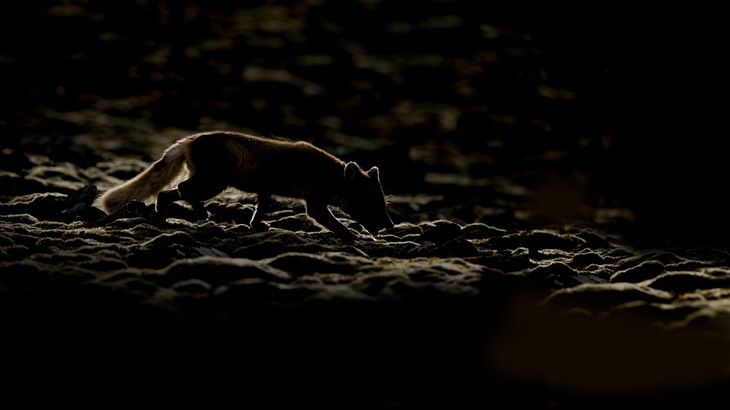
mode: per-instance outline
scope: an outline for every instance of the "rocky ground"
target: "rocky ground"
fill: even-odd
[[[639,47],[625,47],[642,32],[634,21],[620,21],[634,31],[615,35],[613,24],[543,12],[543,19],[479,8],[477,2],[424,2],[417,10],[378,1],[319,1],[285,4],[259,2],[244,8],[218,3],[140,1],[123,5],[97,1],[75,4],[47,1],[2,16],[5,39],[0,54],[4,95],[0,101],[0,317],[4,326],[0,346],[5,357],[3,391],[30,403],[43,400],[94,405],[125,401],[167,404],[316,405],[343,408],[582,408],[586,406],[684,404],[702,407],[721,400],[728,381],[730,258],[725,237],[723,153],[703,133],[678,143],[652,135],[635,140],[638,131],[684,129],[685,122],[629,121],[650,91],[638,87],[633,99],[622,94],[636,77],[623,75]],[[199,223],[186,204],[174,204],[168,221],[160,223],[151,204],[131,203],[110,216],[92,205],[99,193],[139,173],[178,137],[213,128],[308,140],[344,159],[379,167],[395,227],[372,238],[346,244],[309,221],[298,202],[278,198],[267,220],[272,228],[264,233],[249,229],[255,198],[230,190],[207,203],[211,219]],[[365,231],[346,214],[334,212],[354,230]]]

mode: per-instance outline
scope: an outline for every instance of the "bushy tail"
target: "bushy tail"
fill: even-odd
[[[177,142],[168,148],[160,159],[155,162],[135,177],[107,191],[96,200],[95,205],[107,213],[111,214],[132,200],[144,201],[155,195],[167,186],[182,172],[186,157],[186,147],[189,139],[185,138]]]

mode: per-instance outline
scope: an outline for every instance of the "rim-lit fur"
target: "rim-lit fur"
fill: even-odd
[[[373,234],[384,228],[392,227],[393,223],[386,210],[386,204],[377,166],[365,171],[355,162],[345,162],[325,151],[306,142],[264,138],[233,132],[208,132],[188,136],[171,145],[160,158],[137,176],[103,194],[97,201],[97,206],[110,214],[132,200],[145,201],[157,195],[157,211],[164,216],[168,205],[179,200],[188,202],[202,220],[208,217],[203,202],[217,195],[228,187],[257,194],[257,207],[250,224],[255,229],[267,229],[263,219],[269,208],[272,195],[304,200],[308,216],[324,227],[345,238],[355,238],[354,234],[333,216],[327,206],[336,206],[349,214]],[[183,172],[183,165],[188,168],[188,178],[172,190],[162,191]]]
[[[95,205],[107,213],[115,212],[124,205],[132,200],[147,201],[156,195],[182,173],[187,157],[187,149],[189,142],[193,137],[187,137],[179,140],[168,148],[160,158],[137,176],[109,190],[96,200]]]

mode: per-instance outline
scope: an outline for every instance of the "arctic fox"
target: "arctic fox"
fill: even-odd
[[[159,159],[135,177],[109,190],[97,199],[96,205],[107,213],[112,213],[132,200],[146,201],[156,195],[156,211],[165,218],[168,205],[182,199],[190,204],[200,219],[207,219],[208,215],[203,203],[230,187],[257,194],[257,205],[250,224],[253,229],[265,230],[269,227],[263,220],[270,207],[272,195],[300,199],[305,201],[307,215],[319,224],[345,239],[352,240],[358,236],[336,219],[327,206],[338,207],[356,220],[374,236],[382,229],[392,227],[393,223],[386,209],[386,204],[377,166],[365,171],[355,162],[346,163],[324,150],[302,141],[295,142],[254,136],[237,132],[215,131],[187,136],[172,144]],[[189,171],[188,178],[174,189],[162,191],[183,171],[184,164]]]

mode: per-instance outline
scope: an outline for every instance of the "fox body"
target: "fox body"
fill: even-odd
[[[329,206],[338,207],[356,220],[372,234],[394,225],[388,214],[377,166],[365,171],[355,162],[345,162],[325,151],[306,142],[271,139],[233,132],[207,132],[187,136],[172,144],[159,159],[135,177],[109,190],[98,198],[96,205],[109,214],[133,200],[144,201],[157,195],[155,210],[165,218],[168,205],[182,199],[190,204],[200,219],[207,219],[208,215],[203,203],[230,187],[246,192],[257,194],[257,205],[251,221],[252,228],[260,230],[269,229],[263,218],[270,208],[272,195],[304,200],[308,217],[346,240],[358,237],[331,214]],[[189,176],[174,189],[164,190],[182,171],[186,166]]]

